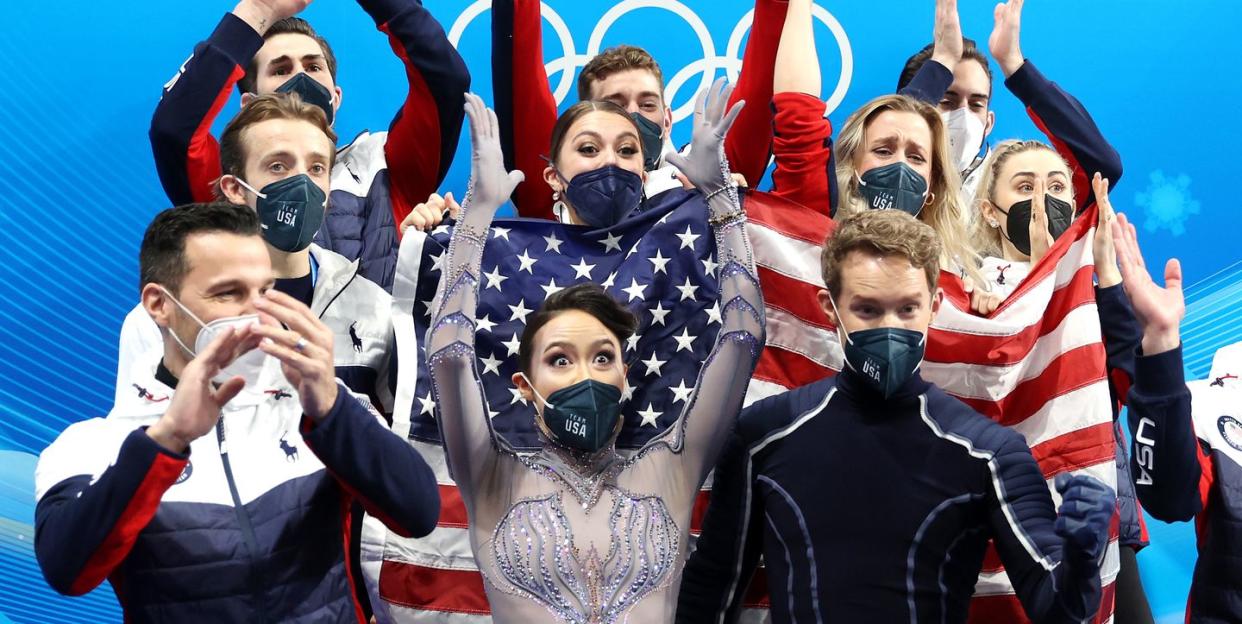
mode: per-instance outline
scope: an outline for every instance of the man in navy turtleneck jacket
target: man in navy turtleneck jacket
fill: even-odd
[[[838,376],[759,402],[744,412],[715,473],[713,496],[697,547],[684,572],[677,622],[732,621],[759,555],[764,555],[775,622],[964,622],[988,539],[992,538],[1029,617],[1036,622],[1082,622],[1093,616],[1101,601],[1100,568],[1116,497],[1109,487],[1091,477],[1060,475],[1055,484],[1063,499],[1058,514],[1045,480],[1022,437],[977,413],[918,376],[925,334],[941,299],[936,289],[941,246],[933,229],[896,210],[862,212],[844,220],[823,251],[824,290],[819,302],[844,334],[846,365]]]

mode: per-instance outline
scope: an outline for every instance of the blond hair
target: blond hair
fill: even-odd
[[[941,267],[954,272],[963,271],[978,283],[983,282],[978,270],[980,258],[971,241],[962,218],[964,208],[960,198],[961,178],[949,158],[947,134],[943,121],[937,109],[926,103],[903,95],[886,95],[872,100],[851,115],[842,127],[835,145],[837,186],[839,193],[835,216],[840,219],[856,212],[869,210],[859,191],[855,160],[864,150],[865,129],[881,114],[887,111],[914,113],[928,124],[932,137],[931,156],[932,172],[927,188],[932,194],[932,201],[921,210],[917,219],[931,226],[941,239],[943,252],[940,259]]]
[[[850,252],[859,251],[881,257],[894,256],[906,259],[912,265],[925,273],[930,292],[935,293],[939,276],[941,259],[943,254],[941,240],[932,227],[903,212],[896,210],[864,210],[847,216],[825,243],[821,253],[821,267],[823,279],[827,289],[834,298],[839,297],[841,289],[841,265]]]
[[[992,227],[983,216],[983,203],[987,202],[998,208],[994,198],[995,188],[999,173],[1011,157],[1022,153],[1039,150],[1045,150],[1057,155],[1068,170],[1069,166],[1055,149],[1038,140],[1023,140],[1011,139],[998,144],[981,165],[981,172],[976,194],[971,206],[973,226],[972,231],[972,243],[981,254],[996,257],[1003,257],[1002,230],[998,227]],[[1008,210],[1008,206],[1001,209]]]

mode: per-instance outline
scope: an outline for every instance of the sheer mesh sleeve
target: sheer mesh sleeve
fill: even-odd
[[[681,456],[686,469],[683,474],[694,481],[691,485],[696,488],[716,459],[739,413],[752,372],[764,342],[764,319],[762,295],[756,275],[754,259],[745,227],[745,219],[736,190],[730,187],[709,197],[709,221],[714,233],[720,265],[719,282],[722,322],[716,342],[701,371],[691,398],[677,422],[664,434],[649,444],[666,443]]]
[[[426,342],[430,376],[439,416],[439,424],[452,475],[462,492],[463,498],[469,506],[479,481],[495,460],[497,450],[482,385],[475,365],[475,317],[478,298],[478,277],[487,236],[496,207],[483,205],[472,206],[468,198],[451,238],[440,284],[433,307],[434,312]]]

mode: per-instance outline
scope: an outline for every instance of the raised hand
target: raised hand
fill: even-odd
[[[1046,183],[1041,179],[1036,179],[1034,187],[1034,193],[1032,197],[1032,204],[1031,217],[1029,223],[1030,253],[1030,263],[1035,264],[1046,254],[1054,242],[1053,238],[1050,232],[1046,208]]]
[[[467,210],[473,206],[484,206],[493,213],[487,217],[489,223],[495,210],[508,201],[517,185],[524,180],[524,174],[520,171],[506,172],[504,165],[503,153],[500,142],[499,123],[494,111],[486,107],[481,98],[472,93],[466,93],[465,111],[470,121],[472,153],[472,166],[470,189],[463,204]]]
[[[724,158],[724,137],[746,102],[740,100],[730,110],[725,111],[733,87],[727,84],[723,78],[718,78],[706,92],[700,93],[696,101],[691,148],[688,158],[678,154],[669,154],[665,159],[678,168],[695,188],[705,195],[710,195],[734,184]]]
[[[1062,473],[1057,476],[1054,483],[1058,492],[1062,494],[1062,500],[1054,526],[1055,532],[1066,542],[1065,557],[1078,557],[1080,561],[1099,561],[1109,541],[1109,528],[1116,505],[1115,490],[1091,476]]]
[[[227,327],[184,367],[168,408],[158,421],[147,429],[147,435],[169,451],[184,453],[189,447],[191,442],[208,433],[214,428],[219,418],[221,409],[241,391],[245,383],[242,377],[233,377],[216,387],[211,380],[239,354],[254,347],[258,340],[249,327],[238,331]]]
[[[1096,229],[1093,241],[1093,250],[1097,280],[1100,288],[1107,288],[1122,283],[1122,276],[1117,266],[1117,259],[1112,228],[1112,224],[1115,219],[1115,213],[1109,198],[1109,179],[1103,178],[1098,172],[1093,177],[1092,184],[1097,202],[1098,216]]]
[[[441,223],[446,217],[457,219],[460,209],[451,192],[441,196],[435,192],[423,203],[418,204],[402,222],[399,229],[403,232],[411,228],[425,232],[433,229]]]
[[[960,60],[962,56],[964,47],[963,37],[957,5],[957,0],[936,0],[935,19],[933,34],[933,50],[932,59],[952,71]]]
[[[335,375],[333,352],[334,334],[305,304],[272,288],[255,304],[265,322],[252,328],[254,333],[263,337],[259,348],[280,361],[285,378],[296,388],[305,414],[316,421],[322,420],[329,412],[336,401],[339,390]],[[280,324],[269,322],[274,319]]]
[[[276,21],[296,15],[309,6],[311,0],[241,0],[232,12],[252,27],[262,36]]]
[[[1164,274],[1165,287],[1160,287],[1154,282],[1146,267],[1138,242],[1136,230],[1123,213],[1112,224],[1112,233],[1124,289],[1132,304],[1136,317],[1143,329],[1142,347],[1144,355],[1154,355],[1176,348],[1180,343],[1180,323],[1185,314],[1185,303],[1182,285],[1182,271],[1178,259],[1170,259],[1166,264]]]
[[[989,38],[989,50],[992,56],[998,63],[1002,69],[1004,76],[1008,78],[1021,68],[1025,60],[1020,48],[1021,14],[1024,0],[1009,0],[997,5],[994,10],[994,28]]]

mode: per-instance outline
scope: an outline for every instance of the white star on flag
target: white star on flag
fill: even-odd
[[[516,388],[510,388],[509,390],[512,395],[511,405],[516,403],[520,401],[523,405],[528,404],[526,399],[522,395],[520,391]]]
[[[533,266],[538,260],[537,258],[533,258],[528,254],[528,250],[525,250],[517,256],[520,264],[519,271],[524,270],[533,275]]]
[[[438,272],[442,270],[443,260],[447,252],[442,252],[438,255],[431,256],[433,265],[431,270]]]
[[[555,281],[555,279],[551,279],[547,285],[541,285],[540,288],[545,292],[545,298],[548,297],[557,292],[564,289],[564,287],[558,286]]]
[[[695,241],[701,236],[697,234],[693,234],[690,225],[687,225],[685,233],[674,234],[682,241],[679,249],[689,249],[693,250]]]
[[[511,321],[516,321],[520,320],[520,322],[525,323],[526,321],[526,317],[534,310],[528,309],[524,306],[524,299],[521,299],[517,306],[510,305],[506,306],[512,311]]]
[[[496,323],[490,320],[490,315],[485,314],[483,317],[476,319],[476,331],[492,331],[496,324]]]
[[[693,352],[693,341],[698,337],[689,334],[688,327],[683,329],[681,336],[674,336],[674,339],[677,343],[676,351],[679,352],[684,350]]]
[[[610,233],[605,237],[607,238],[597,241],[605,246],[605,252],[613,250],[620,251],[620,245],[621,237]]]
[[[667,363],[667,361],[659,360],[656,356],[654,350],[649,360],[639,360],[647,367],[646,376],[659,375],[661,367]]]
[[[658,302],[656,307],[651,309],[650,311],[653,317],[652,326],[657,324],[663,326],[665,325],[665,318],[671,311],[671,309],[667,310],[662,307],[662,302]]]
[[[486,288],[494,288],[500,292],[502,283],[510,278],[500,274],[497,265],[490,273],[486,272],[484,273],[487,283]]]
[[[492,229],[494,238],[504,238],[505,240],[509,240],[509,234],[512,228],[493,227]]]
[[[543,238],[546,242],[546,251],[552,252],[561,253],[559,247],[564,242],[556,237],[555,232],[549,236],[544,236]]]
[[[597,266],[593,264],[587,264],[584,258],[580,258],[579,264],[570,267],[575,271],[575,279],[584,278],[589,280],[593,279],[591,275],[591,270]]]
[[[677,386],[668,388],[673,392],[674,397],[672,402],[684,402],[688,401],[693,391],[693,387],[687,387],[683,378]]]
[[[434,296],[433,299],[421,302],[424,304],[425,314],[429,319],[432,316],[435,302]]]
[[[614,285],[614,281],[616,277],[616,272],[610,274],[606,280],[600,285],[606,289],[612,288]]]
[[[719,303],[718,301],[705,311],[707,315],[709,324],[710,323],[714,322],[718,324],[722,324],[722,318]]]
[[[508,356],[518,355],[520,347],[520,339],[516,332],[515,332],[510,340],[499,343],[506,347]]]
[[[420,414],[425,414],[432,415],[436,406],[436,402],[432,398],[430,391],[426,397],[418,397],[418,399],[421,404]]]
[[[691,284],[690,278],[686,277],[684,285],[674,287],[681,292],[681,297],[680,301],[690,300],[694,300],[695,293],[699,287]]]
[[[499,376],[499,367],[503,361],[496,358],[494,352],[491,356],[480,359],[484,366],[484,374],[493,373]]]
[[[640,426],[646,426],[657,427],[657,420],[664,412],[653,410],[653,404],[649,402],[646,409],[638,411],[637,413],[642,419]]]
[[[630,336],[627,340],[627,350],[631,350],[636,349],[638,343],[641,338],[641,334],[636,332]]]
[[[627,383],[625,383],[623,387],[622,394],[622,401],[627,401],[633,398],[634,388]]]
[[[702,263],[704,267],[705,272],[709,275],[715,275],[716,270],[719,265],[712,257],[702,258]]]
[[[646,287],[645,285],[639,285],[636,280],[632,277],[630,286],[621,290],[629,296],[630,301],[637,299],[641,300],[644,298],[644,294]]]
[[[653,275],[656,273],[663,273],[667,274],[666,266],[671,259],[662,257],[660,250],[657,249],[656,256],[647,259],[653,264]]]

